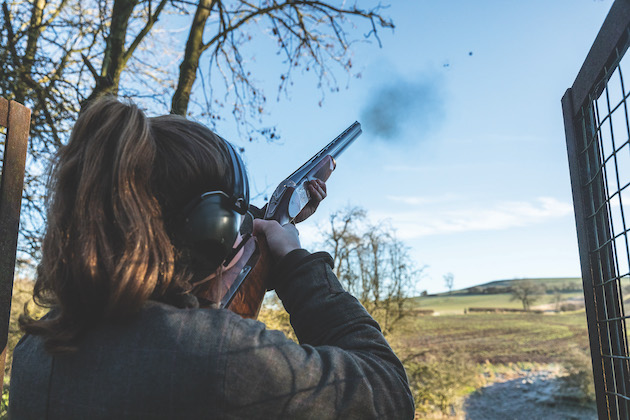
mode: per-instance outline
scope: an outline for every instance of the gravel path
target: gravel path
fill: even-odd
[[[564,382],[558,379],[560,368],[550,367],[534,371],[524,372],[522,376],[515,378],[501,378],[496,382],[479,390],[468,397],[464,403],[465,419],[472,420],[543,420],[551,419],[574,420],[597,420],[597,414],[595,404],[586,406],[579,404],[576,399],[576,391],[568,388]]]

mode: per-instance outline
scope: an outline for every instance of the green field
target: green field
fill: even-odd
[[[467,295],[454,294],[452,295],[444,294],[432,296],[418,297],[412,299],[412,304],[415,308],[422,309],[433,309],[437,315],[452,314],[463,314],[466,309],[473,308],[499,308],[522,309],[521,301],[511,300],[512,295],[508,293],[501,294],[491,294]],[[552,294],[544,294],[533,304],[534,308],[539,305],[550,304],[554,304],[556,297]],[[582,298],[583,296],[581,292],[572,292],[561,294],[563,300]]]
[[[501,280],[496,280],[477,286],[478,287],[486,288],[494,286],[509,286],[526,281],[535,282],[544,285],[548,289],[559,288],[566,285],[574,286],[581,289],[582,279],[574,277],[568,278],[533,278]],[[464,290],[468,290],[471,288],[463,289]]]

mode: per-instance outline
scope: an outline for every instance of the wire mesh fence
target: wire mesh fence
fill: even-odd
[[[630,119],[629,115],[630,79],[630,55],[626,56],[630,38],[630,0],[617,0],[613,5],[573,85],[563,97],[566,135],[584,287],[585,301],[598,409],[600,418],[630,419],[630,361],[627,324],[630,310],[630,274]]]

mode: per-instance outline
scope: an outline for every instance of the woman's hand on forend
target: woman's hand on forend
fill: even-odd
[[[295,218],[295,224],[303,221],[309,217],[314,214],[319,205],[321,201],[326,198],[327,194],[326,183],[318,179],[315,179],[308,182],[307,188],[310,195],[310,199],[306,206],[302,210]]]

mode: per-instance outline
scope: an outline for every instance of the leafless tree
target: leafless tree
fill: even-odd
[[[330,229],[327,233],[324,246],[330,251],[335,267],[335,273],[338,278],[343,280],[354,288],[354,281],[356,280],[350,266],[350,255],[356,251],[361,242],[361,238],[357,234],[359,224],[364,222],[366,217],[366,212],[363,208],[353,207],[331,214],[330,219]]]
[[[416,286],[422,274],[422,269],[417,266],[410,257],[408,247],[396,237],[395,230],[386,222],[371,224],[367,222],[367,215],[364,209],[353,207],[334,213],[330,218],[330,226],[325,233],[326,237],[324,245],[330,252],[335,263],[336,274],[347,290],[356,296],[366,308],[379,322],[385,335],[393,330],[397,322],[409,313],[408,298],[415,292]]]
[[[23,216],[20,226],[19,258],[22,263],[34,261],[37,257],[40,234],[44,218],[43,196],[45,176],[50,158],[64,141],[79,108],[77,99],[81,96],[80,87],[90,80],[85,73],[80,54],[89,54],[95,47],[97,39],[102,36],[104,28],[98,15],[83,2],[75,0],[35,0],[31,2],[3,2],[0,17],[0,93],[3,97],[23,103],[32,109],[32,118],[22,212]]]
[[[512,286],[511,291],[512,295],[511,300],[521,300],[524,310],[529,311],[533,303],[540,298],[541,295],[545,292],[545,288],[543,284],[538,284],[532,281],[527,280],[517,282],[516,285]]]
[[[445,284],[449,292],[449,295],[452,291],[454,286],[454,276],[452,273],[448,273],[443,276],[443,277]]]
[[[274,43],[284,68],[278,76],[278,94],[288,91],[294,77],[306,72],[314,73],[321,91],[340,89],[335,75],[352,73],[351,51],[353,43],[374,38],[380,45],[379,28],[393,28],[393,23],[382,15],[383,7],[377,3],[348,6],[343,2],[300,0],[224,0],[41,0],[4,0],[0,19],[0,96],[26,104],[33,112],[33,117],[21,230],[20,246],[22,261],[36,259],[44,216],[43,194],[46,169],[56,150],[66,141],[73,122],[86,101],[108,94],[130,97],[157,113],[170,112],[192,116],[212,127],[231,113],[241,131],[250,140],[257,136],[273,140],[278,134],[273,126],[265,127],[263,123],[267,100],[253,67],[256,46],[270,39]],[[184,24],[188,34],[184,41],[179,37]],[[170,24],[159,20],[166,15],[173,17]]]

